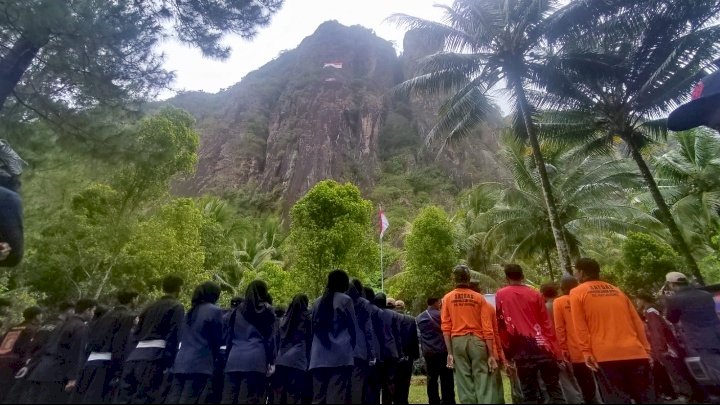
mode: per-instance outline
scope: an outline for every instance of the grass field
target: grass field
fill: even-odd
[[[427,404],[428,400],[426,390],[426,376],[414,376],[411,383],[409,399],[409,403],[414,404]],[[506,404],[512,404],[511,397],[509,380],[503,375],[503,386],[505,394],[505,400]]]

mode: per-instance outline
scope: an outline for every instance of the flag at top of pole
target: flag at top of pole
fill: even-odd
[[[380,236],[381,240],[385,232],[389,227],[389,222],[382,209],[380,209],[379,214],[379,220]]]

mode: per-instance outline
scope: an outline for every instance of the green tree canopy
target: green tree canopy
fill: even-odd
[[[673,271],[683,271],[682,261],[679,256],[670,245],[648,234],[630,232],[622,247],[623,268],[620,280],[625,291],[629,293],[636,293],[640,291],[656,293],[664,283],[666,273]]]
[[[199,48],[206,57],[227,58],[231,50],[221,42],[226,34],[235,34],[251,39],[260,27],[269,23],[271,17],[282,5],[283,0],[256,0],[252,1],[214,0],[122,0],[116,1],[94,0],[30,0],[24,1],[8,0],[0,2],[0,49],[0,109],[5,117],[24,118],[38,116],[67,128],[76,129],[66,125],[72,116],[86,117],[89,111],[102,107],[121,107],[148,98],[169,85],[174,76],[162,68],[162,56],[158,49],[159,42],[171,36],[185,44]]]
[[[418,310],[428,297],[441,297],[452,288],[451,273],[454,266],[458,263],[459,255],[455,240],[454,227],[447,214],[442,208],[435,206],[430,206],[422,209],[413,222],[411,231],[405,240],[406,258],[406,269],[392,278],[389,282],[391,296],[405,300]]]
[[[379,249],[374,236],[371,218],[372,206],[368,200],[363,199],[358,188],[351,183],[341,184],[331,180],[326,180],[318,183],[292,207],[289,246],[293,266],[291,270],[303,290],[311,296],[318,296],[324,288],[327,274],[335,268],[343,269],[352,276],[366,281],[372,271],[377,271],[379,260]]]

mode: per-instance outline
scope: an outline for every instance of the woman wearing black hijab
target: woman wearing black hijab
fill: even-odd
[[[307,372],[309,352],[312,338],[310,314],[308,310],[309,300],[305,294],[298,294],[293,299],[285,315],[280,322],[277,338],[279,350],[276,362],[276,371],[273,377],[273,403],[280,404],[302,404],[304,396],[308,391],[307,386]]]
[[[249,284],[246,291],[245,300],[233,313],[230,320],[230,329],[227,342],[228,357],[225,368],[225,382],[223,392],[223,404],[257,404],[264,403],[267,379],[274,371],[275,352],[273,331],[275,322],[275,317],[272,305],[272,300],[265,282],[257,280]]]
[[[309,365],[313,378],[313,390],[314,394],[313,403],[318,404],[348,404],[351,400],[351,376],[354,363],[354,351],[356,344],[356,318],[352,299],[345,294],[349,286],[349,277],[343,270],[335,270],[328,275],[327,285],[322,297],[314,303],[312,311],[313,338]]]
[[[211,379],[219,360],[222,341],[222,319],[223,311],[215,305],[221,294],[220,286],[213,282],[208,281],[198,286],[195,290],[192,297],[192,306],[186,316],[181,335],[180,344],[173,368],[173,380],[170,392],[166,400],[167,403],[191,404],[205,401]]]
[[[377,359],[374,342],[374,335],[371,318],[372,311],[370,302],[363,297],[364,293],[363,285],[359,280],[353,279],[346,294],[352,299],[357,320],[356,327],[357,342],[354,352],[354,365],[351,380],[351,400],[352,404],[360,404],[365,403],[364,396],[367,386],[367,379],[370,367],[375,365]]]
[[[395,375],[398,361],[402,356],[402,349],[399,320],[394,311],[387,307],[387,296],[383,293],[377,293],[373,302],[376,307],[380,309],[379,318],[379,327],[383,328],[383,333],[384,341],[381,348],[383,362],[379,369],[380,378],[382,389],[382,404],[392,404],[395,397]]]

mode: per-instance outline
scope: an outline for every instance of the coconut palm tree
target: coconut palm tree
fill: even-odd
[[[419,64],[419,75],[397,86],[398,93],[410,94],[419,92],[430,94],[450,93],[451,97],[441,106],[438,122],[427,135],[426,142],[439,141],[442,147],[451,139],[468,134],[476,125],[497,114],[485,92],[504,82],[514,103],[513,123],[517,133],[529,142],[539,175],[542,197],[560,262],[565,271],[570,272],[570,257],[568,247],[563,238],[558,210],[540,146],[536,125],[533,119],[535,107],[528,98],[527,90],[537,87],[536,72],[542,63],[543,48],[548,38],[557,38],[594,19],[606,10],[628,2],[627,0],[613,0],[589,2],[579,1],[558,8],[560,1],[548,0],[456,0],[451,7],[439,5],[445,12],[445,21],[440,23],[402,14],[393,15],[390,19],[408,28],[419,29],[433,41],[444,40],[445,50],[422,59]]]
[[[644,147],[667,136],[665,120],[657,119],[673,107],[686,100],[692,84],[707,73],[704,69],[719,55],[720,27],[714,24],[720,4],[717,0],[676,1],[672,0],[643,0],[604,15],[588,28],[579,29],[565,39],[562,45],[549,49],[544,66],[537,70],[537,83],[549,92],[530,99],[543,100],[545,108],[561,111],[544,115],[546,121],[539,127],[545,135],[566,139],[572,138],[585,142],[587,153],[619,147],[628,153],[636,163],[657,207],[658,216],[668,229],[678,251],[683,255],[690,269],[699,282],[704,282],[690,248],[675,221],[643,153]]]
[[[584,243],[597,233],[625,233],[630,230],[646,230],[658,221],[629,204],[627,191],[640,188],[641,178],[624,160],[607,157],[584,157],[568,147],[545,143],[541,145],[552,187],[557,193],[557,205],[563,238],[573,256],[578,256]],[[496,183],[481,185],[482,193],[489,199],[496,198],[494,206],[486,210],[488,204],[480,204],[481,211],[471,215],[472,222],[466,225],[471,230],[467,239],[477,242],[477,249],[494,250],[494,254],[508,262],[518,259],[530,259],[544,261],[552,278],[556,278],[549,252],[554,248],[553,234],[549,225],[548,214],[544,204],[540,181],[529,148],[509,138],[502,153],[512,175],[510,185]]]
[[[708,130],[697,129],[673,134],[673,139],[678,142],[673,149],[654,160],[655,174],[662,193],[679,225],[685,239],[691,242],[693,251],[706,256],[712,237],[716,235],[720,222],[718,211],[720,207],[720,140]]]

